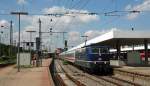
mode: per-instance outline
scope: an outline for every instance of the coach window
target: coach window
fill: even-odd
[[[77,49],[76,53],[75,53],[77,58],[80,58],[80,51],[78,50]]]
[[[86,56],[85,49],[86,48],[83,48],[81,54],[81,58],[84,58]]]

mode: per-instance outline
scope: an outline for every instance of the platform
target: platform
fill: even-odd
[[[24,68],[23,69],[22,67],[20,72],[17,72],[17,68],[14,67],[16,66],[10,66],[0,69],[0,86],[54,86],[51,76],[49,72],[49,65],[51,61],[51,59],[45,59],[47,60],[43,60],[43,66],[41,67]]]

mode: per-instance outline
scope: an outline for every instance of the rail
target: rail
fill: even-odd
[[[111,85],[109,84],[113,85],[112,84],[116,86],[142,86],[140,84],[134,83],[127,80],[124,80],[116,77],[110,76],[102,76],[94,75],[90,75],[86,73],[80,75],[84,76],[83,75],[88,78],[91,79],[100,84],[106,86],[106,82],[107,83],[110,83],[108,84],[107,85]],[[72,69],[68,66],[66,67],[70,69],[69,70],[75,73],[77,73],[77,71],[74,72],[73,69]],[[93,77],[93,76],[97,78],[97,79],[91,77]],[[98,80],[99,79],[101,80]],[[103,82],[103,83],[102,84],[102,82]]]
[[[71,76],[69,75],[70,74],[66,72],[68,71],[64,70],[64,69],[60,63],[58,61],[59,65],[67,77],[72,81],[78,86],[87,86],[85,85],[79,81],[75,79]]]
[[[74,69],[71,68],[73,67],[66,66],[66,67],[62,66],[62,62],[61,64],[59,60],[58,63],[65,75],[78,86],[85,86],[87,85],[79,80],[81,79],[77,79],[75,76],[77,73],[78,78],[80,74],[82,76],[80,77],[85,77],[93,81],[93,84],[95,82],[103,86],[109,85],[114,86],[142,86],[140,84],[136,83],[126,80],[113,76],[103,76],[95,75],[91,75],[87,73],[83,73],[83,72],[84,71],[80,72]],[[63,82],[61,79],[59,80],[62,82]],[[63,85],[61,86],[65,86],[67,85]],[[70,70],[71,73],[69,73]],[[67,71],[66,69],[67,68]]]
[[[118,69],[114,69],[114,73],[117,73],[127,75],[132,77],[134,81],[134,78],[138,78],[136,77],[141,78],[146,80],[150,80],[150,75],[142,74],[139,73],[126,71]]]

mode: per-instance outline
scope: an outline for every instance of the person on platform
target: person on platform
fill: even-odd
[[[36,65],[37,54],[34,54],[32,58],[32,62],[33,66],[37,66]]]

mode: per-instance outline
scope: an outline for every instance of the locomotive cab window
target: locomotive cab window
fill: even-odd
[[[100,53],[108,53],[109,51],[109,49],[107,48],[100,48]]]
[[[99,52],[99,48],[92,48],[91,50],[93,54],[98,54]]]
[[[91,50],[93,54],[106,53],[110,52],[109,51],[109,48],[92,48]]]

